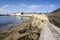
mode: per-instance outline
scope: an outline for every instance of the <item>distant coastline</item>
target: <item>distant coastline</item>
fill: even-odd
[[[11,16],[8,14],[0,14],[0,16]]]

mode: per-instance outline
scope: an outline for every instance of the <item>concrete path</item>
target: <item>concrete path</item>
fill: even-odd
[[[41,32],[41,36],[40,36],[39,40],[60,40],[60,29],[56,27],[52,24],[48,23],[44,23],[44,27]]]
[[[57,27],[55,30],[55,26],[53,26],[49,24],[48,23],[48,27],[52,33],[54,37],[58,40],[60,40],[60,32],[58,32]]]
[[[48,29],[48,25],[46,24],[44,24],[44,28],[42,29],[41,34],[39,40],[56,40],[53,35],[49,28]]]

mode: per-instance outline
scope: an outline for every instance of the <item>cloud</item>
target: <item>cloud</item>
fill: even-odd
[[[39,4],[41,5],[36,5],[34,4],[30,5],[22,3],[18,5],[13,5],[14,8],[20,8],[21,10],[26,9],[25,11],[28,10],[33,10],[38,9],[44,6],[45,5]]]
[[[52,8],[56,7],[55,6],[54,4],[49,4],[51,5],[47,5],[47,7]]]
[[[6,9],[0,8],[0,11],[2,11]]]
[[[31,5],[23,4],[24,3],[20,4],[20,7],[22,7],[32,10],[43,8],[42,9],[44,8],[51,9],[55,7],[57,5],[52,4],[44,5],[43,4],[37,5],[33,4]]]
[[[8,7],[9,9],[10,7],[11,6],[6,4],[0,7],[0,13],[2,14],[11,13],[13,12],[9,11]]]
[[[24,4],[22,3],[18,5],[12,5],[12,7],[27,7],[27,4]]]
[[[4,5],[0,8],[0,11],[4,11],[6,8],[10,6],[11,5],[6,4]]]
[[[34,10],[42,7],[45,6],[41,4],[39,5],[32,4],[32,5],[23,4],[24,3],[20,4],[20,7],[23,8],[23,7],[29,10]]]
[[[37,9],[42,7],[44,5],[31,5],[27,7],[30,9]]]
[[[1,8],[6,8],[10,6],[11,5],[6,4]]]
[[[0,7],[0,12],[2,10]]]
[[[52,4],[49,6],[52,7],[52,8],[56,6]]]
[[[21,8],[24,8],[32,10],[38,9],[43,8],[41,9],[45,8],[50,9],[55,7],[55,5],[53,4],[44,5],[42,4],[38,5],[32,4],[33,5],[29,5],[22,3],[18,5],[13,5],[13,7],[19,8],[23,9]]]
[[[19,7],[17,5],[13,5],[12,7]]]
[[[23,4],[23,3],[19,5],[22,7],[29,6],[27,4]]]
[[[0,11],[6,11],[7,12],[11,11],[11,12],[14,11],[15,12],[16,11],[17,12],[19,10],[19,11],[28,11],[29,12],[29,11],[34,11],[34,12],[37,12],[37,11],[47,11],[47,8],[49,10],[53,9],[56,5],[53,4],[43,5],[43,4],[39,4],[40,5],[32,4],[32,5],[24,4],[24,3],[18,4],[18,5],[9,5],[9,4],[6,4],[1,7],[0,7]],[[14,8],[12,9],[12,8]],[[9,9],[8,9],[9,8]],[[6,9],[7,9],[7,10]],[[46,9],[46,10],[45,9]],[[17,10],[17,11],[16,10]]]

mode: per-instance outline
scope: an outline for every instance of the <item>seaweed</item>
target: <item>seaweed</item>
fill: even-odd
[[[18,40],[32,40],[34,39],[27,37],[29,36],[25,36],[17,39]]]
[[[20,34],[24,33],[28,30],[26,29],[18,31]]]

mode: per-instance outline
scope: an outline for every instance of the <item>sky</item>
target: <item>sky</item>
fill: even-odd
[[[40,12],[42,13],[46,12],[50,12],[57,9],[58,8],[60,8],[60,0],[0,0],[0,14],[10,14],[20,12],[38,12],[36,13]]]

